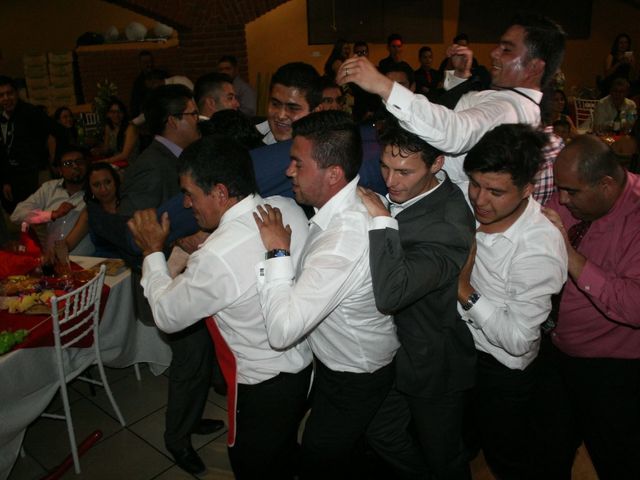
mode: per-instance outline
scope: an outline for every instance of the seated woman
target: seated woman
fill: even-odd
[[[137,155],[138,151],[138,132],[136,126],[130,123],[125,105],[117,97],[112,97],[109,102],[106,112],[106,122],[104,130],[104,138],[102,146],[93,150],[94,155],[100,155],[107,156],[100,161],[108,163],[125,165],[125,162],[131,163]]]
[[[85,199],[86,209],[81,213],[81,217],[88,221],[89,229],[89,233],[95,248],[94,256],[110,258],[117,258],[119,256],[115,249],[106,241],[94,233],[95,229],[96,215],[92,215],[92,210],[95,214],[96,209],[109,213],[115,214],[120,200],[120,176],[112,166],[105,162],[96,162],[90,166],[86,177],[85,192]]]
[[[553,100],[551,106],[551,116],[549,124],[553,124],[557,121],[561,120],[569,124],[571,138],[577,134],[575,125],[569,114],[567,98],[565,94],[562,90],[557,89],[554,92]]]
[[[73,114],[69,108],[64,106],[57,109],[54,114],[55,125],[54,130],[54,134],[56,142],[56,148],[60,150],[65,149],[71,145],[78,145],[78,134]]]

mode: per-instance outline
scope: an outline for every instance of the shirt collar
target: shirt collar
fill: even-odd
[[[262,199],[260,195],[256,194],[251,194],[246,197],[228,209],[223,215],[220,221],[219,226],[221,226],[229,222],[231,222],[237,218],[248,212],[255,210],[257,205],[262,204]]]
[[[431,189],[417,196],[410,199],[403,203],[399,204],[394,202],[390,199],[388,193],[386,196],[389,205],[389,209],[391,214],[394,218],[400,213],[411,206],[418,202],[430,194],[440,187],[446,179],[446,174],[442,169],[434,175],[438,181],[437,185]]]
[[[495,233],[491,233],[477,232],[478,235],[483,235],[488,237],[497,239],[498,237],[502,237],[515,244],[524,226],[531,222],[530,221],[531,217],[535,214],[535,212],[540,210],[540,204],[534,200],[532,196],[529,196],[527,200],[528,202],[527,206],[520,216],[508,229],[503,232]]]
[[[160,135],[155,135],[154,139],[163,145],[168,149],[178,158],[181,154],[183,150],[183,149],[165,137],[164,137]]]
[[[317,225],[320,229],[325,230],[334,215],[343,210],[344,205],[350,202],[354,202],[357,197],[356,189],[360,178],[358,174],[356,177],[352,180],[319,209],[315,209],[317,213],[308,221]]]

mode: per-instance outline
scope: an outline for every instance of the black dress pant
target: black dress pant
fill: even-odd
[[[312,366],[310,365],[299,373],[281,373],[273,378],[255,385],[238,384],[236,419],[236,436],[234,446],[228,449],[229,457],[236,479],[240,480],[265,479],[281,480],[292,479],[299,469],[299,449],[297,441],[298,429],[307,407],[307,397]]]
[[[534,450],[535,444],[532,421],[533,395],[537,377],[537,364],[536,360],[523,370],[511,369],[500,363],[491,355],[478,351],[477,364],[477,382],[470,396],[467,431],[467,440],[471,447],[476,443],[482,449],[487,463],[495,476],[501,480],[524,480],[536,478],[532,470],[535,460]]]
[[[541,377],[538,394],[537,427],[538,443],[544,447],[539,453],[539,478],[555,480],[570,480],[572,468],[577,447],[584,442],[600,480],[640,480],[640,359],[580,358],[567,356],[546,340],[541,355],[546,374]]]
[[[467,391],[446,393],[427,397],[418,397],[403,394],[393,387],[367,429],[367,441],[379,456],[392,466],[398,478],[409,479],[418,479],[431,478],[439,480],[466,480],[472,478],[462,439],[462,422]]]
[[[180,449],[191,446],[191,433],[201,419],[207,399],[212,376],[212,370],[214,359],[214,352],[213,343],[204,322],[200,321],[182,331],[168,335],[169,345],[172,351],[172,358],[169,375],[169,386],[165,433],[164,437],[167,448],[174,449]]]
[[[314,384],[311,405],[311,412],[305,426],[302,442],[302,479],[355,479],[362,478],[363,473],[361,461],[366,429],[391,388],[395,375],[394,362],[371,373],[357,373],[333,371],[316,359]]]

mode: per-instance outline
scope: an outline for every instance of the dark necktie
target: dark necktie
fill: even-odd
[[[572,247],[577,250],[582,240],[591,226],[591,221],[580,221],[568,229],[568,238]],[[541,326],[543,333],[549,333],[558,325],[558,316],[559,308],[562,292],[552,296],[552,309],[546,321]]]
[[[591,221],[581,221],[571,227],[568,231],[568,237],[569,241],[573,248],[577,250],[582,240],[591,226]]]

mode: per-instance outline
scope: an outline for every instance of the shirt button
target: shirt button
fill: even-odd
[[[590,291],[590,287],[589,285],[585,285],[585,287],[584,287],[586,291]]]

